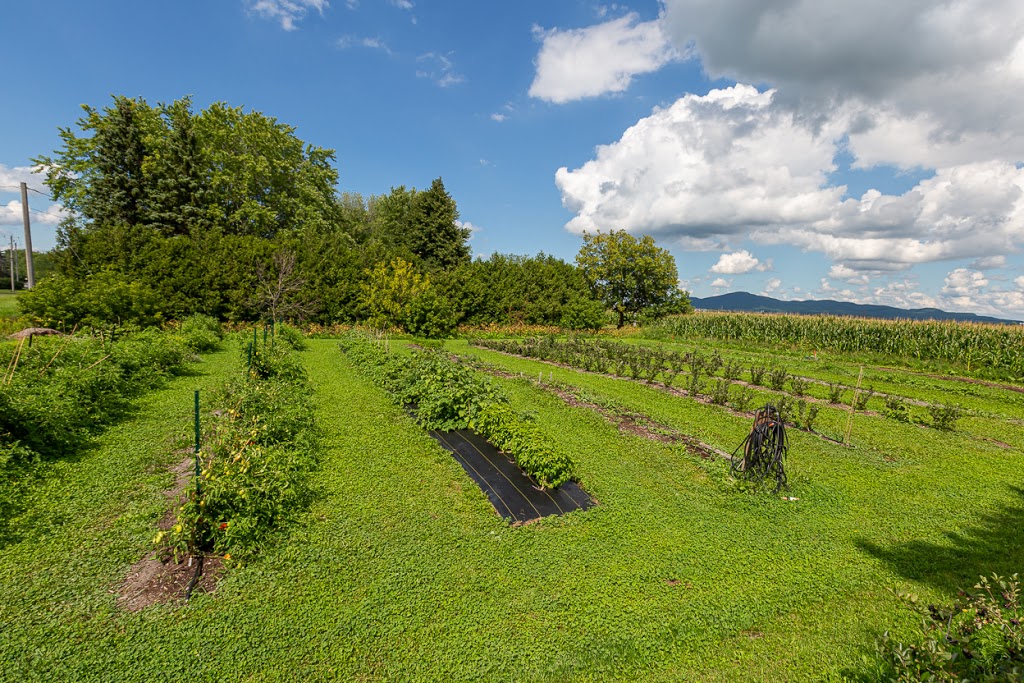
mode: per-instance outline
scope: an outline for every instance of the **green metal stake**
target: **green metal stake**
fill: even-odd
[[[201,474],[200,457],[200,405],[199,390],[195,390],[194,395],[194,415],[195,437],[194,454],[195,452],[195,472],[196,490],[197,498],[201,493],[201,487],[200,478]]]
[[[263,342],[264,346],[266,346],[267,338],[267,326],[265,322],[263,332]]]

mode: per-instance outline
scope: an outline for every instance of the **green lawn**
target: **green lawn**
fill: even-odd
[[[857,416],[852,449],[792,430],[791,477],[795,502],[740,492],[726,482],[724,463],[702,461],[676,447],[623,434],[592,410],[572,407],[529,380],[494,380],[576,460],[579,479],[601,504],[591,510],[515,528],[502,521],[460,467],[379,389],[353,371],[332,340],[312,340],[303,358],[314,384],[324,448],[316,503],[259,558],[227,576],[214,594],[197,596],[188,606],[155,606],[135,615],[118,611],[114,591],[131,564],[146,553],[170,483],[171,437],[187,430],[192,389],[219,385],[235,362],[234,351],[209,357],[197,376],[178,378],[141,402],[136,417],[107,431],[86,454],[53,467],[0,551],[0,680],[625,680],[833,680],[852,667],[886,627],[910,633],[917,618],[899,607],[889,588],[911,589],[930,599],[946,598],[984,572],[1012,573],[1023,565],[1020,393],[986,389],[972,398],[985,416],[967,418],[953,435],[868,415]],[[731,452],[749,428],[749,419],[629,380],[603,377],[453,344],[447,347],[535,379],[538,372]],[[878,371],[912,392],[942,392],[946,384],[908,385],[903,371]],[[983,439],[996,428],[1013,444],[1008,449]],[[823,428],[836,429],[838,414],[822,416]],[[849,373],[838,361],[826,372]]]
[[[17,292],[13,293],[8,289],[6,290],[0,290],[0,318],[11,318],[19,316],[20,312],[17,306]]]

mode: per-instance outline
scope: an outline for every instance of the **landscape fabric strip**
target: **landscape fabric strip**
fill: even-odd
[[[557,489],[542,489],[536,481],[527,475],[513,462],[493,445],[471,430],[440,431],[431,429],[430,435],[458,461],[473,481],[478,484],[501,517],[518,522],[524,522],[592,507],[594,503],[591,497],[574,481],[565,482]]]

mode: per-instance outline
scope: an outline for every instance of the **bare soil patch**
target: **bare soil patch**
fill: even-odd
[[[127,611],[137,612],[152,605],[170,603],[185,600],[189,585],[198,572],[192,592],[212,592],[224,569],[222,558],[214,556],[201,557],[189,555],[176,562],[164,552],[154,550],[133,565],[125,579],[116,591],[118,607]],[[171,529],[176,521],[175,510],[185,499],[187,487],[191,480],[195,460],[189,451],[183,449],[176,454],[190,453],[188,457],[168,469],[176,475],[174,485],[164,493],[168,503],[168,510],[158,523],[157,528],[165,531]]]

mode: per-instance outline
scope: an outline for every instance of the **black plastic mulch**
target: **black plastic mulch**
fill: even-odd
[[[491,444],[470,430],[443,431],[431,430],[430,435],[435,439],[458,460],[469,476],[478,484],[501,516],[520,523],[551,515],[558,515],[579,509],[586,509],[594,505],[593,499],[574,481],[570,481],[553,490],[541,490],[538,483],[526,474],[505,455],[501,453]]]

